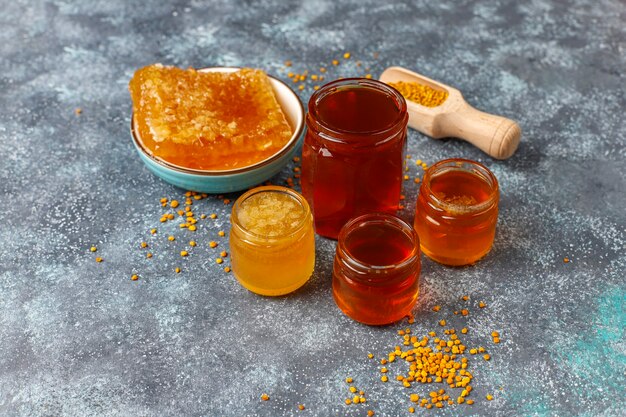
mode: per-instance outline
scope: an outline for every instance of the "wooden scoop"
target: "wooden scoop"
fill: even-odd
[[[400,81],[409,82],[416,82],[440,90],[447,91],[449,95],[443,103],[436,107],[427,107],[406,99],[409,117],[409,126],[433,138],[455,137],[466,140],[494,158],[499,159],[506,159],[513,155],[517,148],[521,137],[521,129],[515,121],[499,116],[486,113],[478,110],[469,105],[464,99],[460,91],[456,89],[401,67],[389,67],[380,75],[380,81],[387,83]]]

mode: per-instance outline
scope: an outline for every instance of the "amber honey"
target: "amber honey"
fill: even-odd
[[[471,264],[485,256],[491,249],[495,235],[498,212],[499,191],[497,179],[487,168],[478,162],[461,159],[447,159],[439,162],[430,167],[424,176],[417,201],[414,226],[420,238],[421,250],[432,259],[443,264],[455,266]]]
[[[315,248],[312,216],[306,200],[298,193],[288,188],[276,186],[266,186],[253,189],[242,195],[236,202],[232,209],[230,243],[232,271],[242,286],[257,294],[273,296],[286,294],[295,290],[306,283],[313,271],[315,260]]]
[[[191,69],[186,70],[156,64],[137,70],[129,84],[133,105],[133,110],[138,133],[144,146],[152,155],[177,166],[202,170],[230,170],[255,164],[275,154],[291,139],[292,131],[275,96],[269,78],[262,70],[244,69],[233,72],[202,72]]]
[[[373,213],[358,217],[348,222],[342,229],[339,236],[333,270],[333,296],[338,307],[347,315],[357,321],[372,325],[382,325],[392,323],[408,315],[416,303],[419,287],[420,260],[419,239],[417,234],[409,224],[394,216],[381,213]]]

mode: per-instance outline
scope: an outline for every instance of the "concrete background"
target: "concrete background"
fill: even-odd
[[[129,138],[130,101],[126,86],[135,69],[154,62],[183,66],[240,65],[258,67],[287,80],[283,61],[292,59],[296,73],[328,65],[327,79],[371,73],[376,77],[389,65],[402,65],[460,89],[473,106],[518,120],[525,134],[517,154],[508,161],[495,161],[460,140],[436,141],[410,131],[408,154],[430,164],[447,157],[464,157],[484,162],[498,177],[502,190],[498,230],[493,251],[473,268],[447,268],[423,258],[421,293],[412,330],[417,336],[440,328],[436,322],[445,318],[453,328],[469,327],[463,339],[469,347],[484,345],[493,357],[489,362],[470,357],[475,403],[417,412],[445,416],[620,416],[626,407],[625,287],[625,211],[626,5],[621,1],[437,2],[390,3],[369,1],[319,2],[82,1],[4,1],[0,2],[0,345],[0,415],[57,416],[364,416],[369,408],[379,416],[408,416],[408,392],[424,395],[439,385],[404,389],[395,381],[382,384],[376,361],[367,359],[368,352],[381,359],[402,340],[396,333],[408,323],[376,328],[353,323],[334,306],[330,286],[334,242],[318,238],[316,271],[307,286],[289,296],[273,299],[256,296],[241,287],[213,261],[228,244],[216,231],[228,229],[229,206],[215,196],[196,203],[198,213],[218,213],[217,220],[203,220],[193,238],[199,242],[186,260],[177,255],[193,234],[179,229],[176,222],[161,224],[160,197],[181,198],[184,193],[152,176],[139,160]],[[403,217],[411,221],[421,169],[411,162]],[[366,392],[367,404],[346,406],[348,375]],[[351,51],[352,59],[333,68],[329,61]],[[293,174],[291,165],[272,181],[281,185]],[[149,260],[138,244],[146,240],[155,256]],[[493,346],[488,333],[499,330],[503,342]],[[309,82],[299,95],[306,103],[314,85]],[[470,311],[468,318],[452,314],[466,305]],[[406,365],[397,363],[390,367],[393,376]],[[218,249],[207,248],[209,240],[218,240]],[[488,304],[483,310],[475,307],[480,299]],[[259,401],[264,391],[272,399]]]

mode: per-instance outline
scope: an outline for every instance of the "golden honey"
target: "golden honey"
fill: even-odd
[[[136,71],[129,84],[133,105],[133,111],[139,135],[144,146],[155,156],[175,165],[187,168],[206,170],[230,170],[255,164],[275,154],[291,139],[292,131],[276,98],[269,79],[263,71],[245,68],[234,72],[202,72],[191,69],[186,70],[155,64]]]
[[[487,168],[478,162],[462,159],[448,159],[436,163],[428,169],[422,182],[417,200],[414,227],[419,236],[422,251],[433,260],[446,265],[456,266],[472,264],[486,255],[490,250],[494,241],[498,212],[499,190],[497,179]]]
[[[313,272],[315,260],[315,247],[312,215],[306,200],[298,193],[288,188],[276,186],[266,186],[253,189],[242,195],[232,208],[230,242],[232,271],[239,282],[250,291],[261,295],[276,296],[290,293],[305,284]]]

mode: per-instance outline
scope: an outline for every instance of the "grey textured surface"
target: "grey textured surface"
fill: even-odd
[[[375,77],[388,65],[402,65],[459,88],[475,107],[519,120],[524,132],[522,145],[510,161],[493,161],[467,144],[454,140],[435,141],[411,131],[408,154],[429,163],[454,155],[484,161],[499,178],[502,191],[500,219],[494,249],[483,261],[469,268],[446,268],[424,258],[420,297],[413,334],[441,329],[436,322],[445,318],[455,329],[468,325],[467,346],[485,345],[492,356],[490,363],[471,357],[475,403],[417,412],[448,416],[619,416],[626,407],[625,212],[626,5],[620,1],[494,2],[463,1],[445,5],[428,2],[386,4],[382,2],[254,2],[146,1],[132,5],[119,0],[70,1],[0,1],[0,249],[0,415],[59,416],[154,416],[177,415],[238,416],[364,416],[369,408],[379,416],[408,415],[408,392],[427,395],[429,386],[404,389],[396,381],[382,384],[377,363],[366,356],[370,352],[381,358],[402,340],[396,333],[408,323],[377,328],[360,325],[343,316],[332,300],[330,286],[334,242],[318,238],[316,271],[308,284],[293,295],[272,299],[249,294],[215,263],[216,250],[207,247],[211,239],[227,250],[227,240],[216,233],[227,229],[229,206],[214,196],[195,204],[199,213],[218,213],[217,220],[203,220],[194,236],[199,244],[185,260],[177,254],[193,235],[173,222],[161,224],[160,197],[181,198],[183,192],[150,175],[135,153],[128,132],[131,107],[126,85],[136,68],[155,62],[185,66],[241,65],[259,67],[285,80],[284,60],[294,61],[293,71],[313,70],[350,50],[352,59],[328,70],[328,77],[364,75],[366,66]],[[345,406],[348,375],[366,392],[368,404]],[[411,220],[418,186],[407,180],[405,218]],[[488,333],[499,330],[503,342],[493,346]],[[142,240],[149,242],[152,260],[138,247]],[[469,317],[455,316],[452,312],[469,305]],[[272,181],[283,184],[293,165]],[[306,102],[311,92],[311,83],[299,96]],[[488,303],[485,309],[475,308],[479,299]],[[412,163],[409,175],[422,175]],[[467,294],[472,298],[465,305],[458,297]],[[389,366],[393,375],[405,365]],[[272,398],[261,403],[263,391]]]

